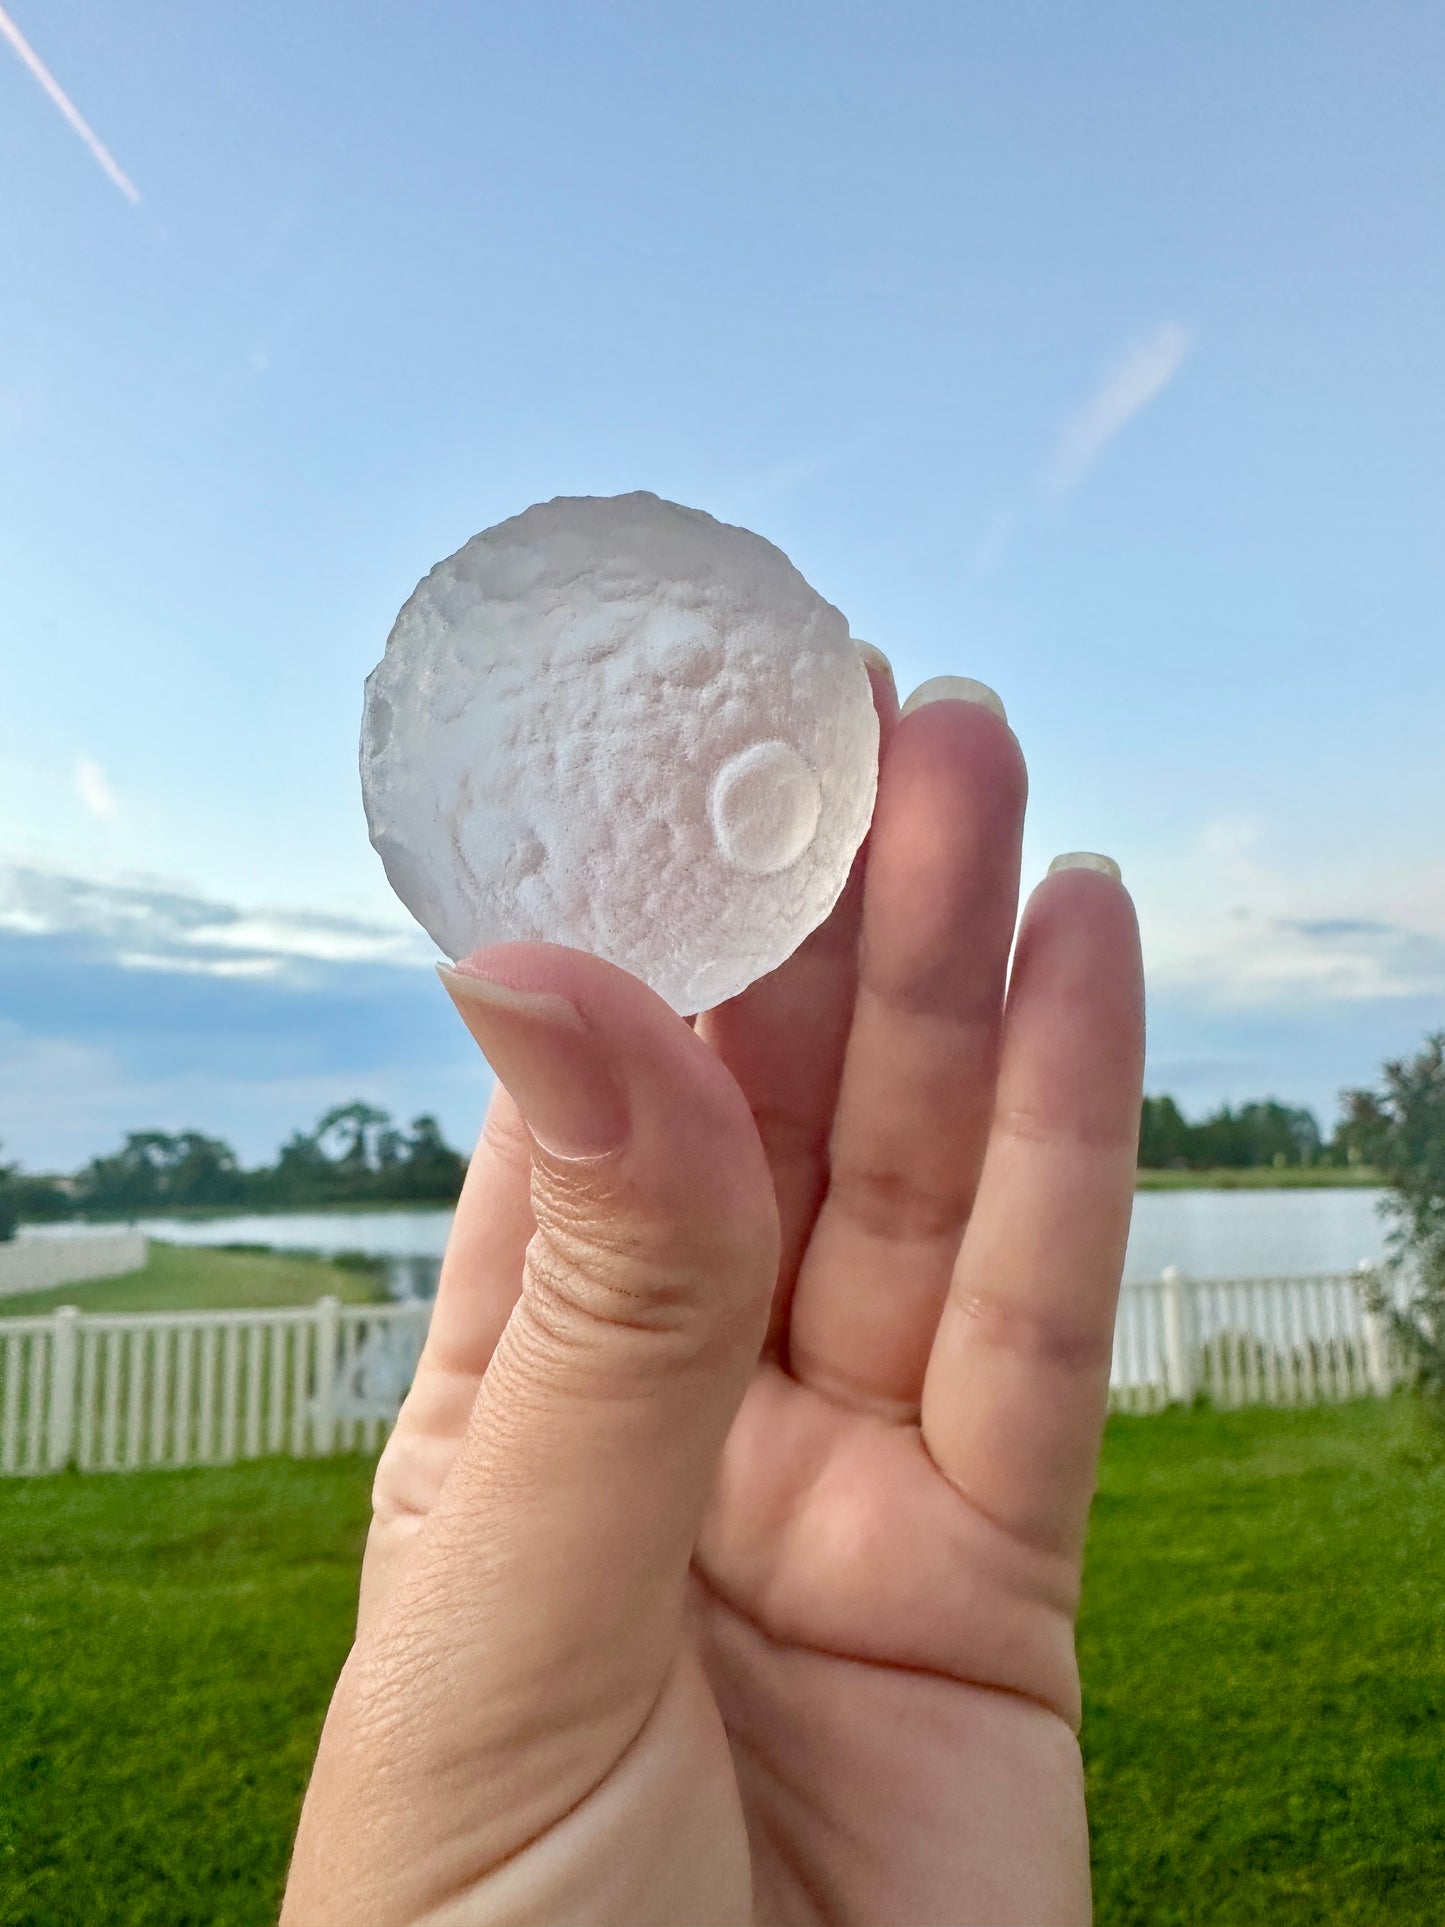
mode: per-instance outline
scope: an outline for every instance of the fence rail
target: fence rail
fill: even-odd
[[[379,1448],[411,1381],[431,1313],[428,1301],[352,1307],[324,1297],[315,1306],[274,1310],[115,1315],[62,1308],[50,1316],[0,1319],[0,1476],[52,1472],[72,1464],[86,1471],[219,1464],[267,1455],[303,1457]],[[1114,1409],[1150,1413],[1203,1392],[1219,1405],[1300,1405],[1389,1393],[1401,1375],[1385,1325],[1365,1309],[1362,1272],[1305,1277],[1193,1280],[1167,1270],[1159,1280],[1124,1287],[1116,1323],[1110,1397]]]

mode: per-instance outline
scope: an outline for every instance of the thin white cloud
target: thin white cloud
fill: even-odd
[[[241,909],[228,912],[229,921],[196,927],[189,940],[216,951],[257,953],[271,959],[307,959],[322,963],[413,962],[418,960],[418,934],[410,928],[386,930],[373,925],[337,918]]]
[[[1241,916],[1211,932],[1190,957],[1152,970],[1155,986],[1187,991],[1202,1005],[1254,1006],[1294,1011],[1313,1003],[1346,1003],[1445,994],[1445,941],[1428,930],[1366,919],[1347,918],[1265,919]]]
[[[1095,392],[1063,423],[1041,477],[1041,485],[1047,494],[1060,495],[1078,486],[1116,436],[1163,392],[1180,370],[1192,346],[1192,335],[1181,323],[1164,322],[1126,352]]]
[[[285,977],[310,970],[360,965],[412,968],[428,966],[436,954],[418,929],[408,924],[382,925],[359,918],[320,912],[238,907],[163,885],[80,877],[27,866],[0,864],[0,933],[64,938],[81,942],[121,968],[220,977]]]
[[[0,37],[7,41],[21,62],[30,72],[115,186],[134,205],[140,205],[141,194],[37,55],[8,14],[0,6]]]
[[[1445,866],[1409,866],[1397,872],[1343,874],[1325,865],[1302,874],[1297,863],[1270,861],[1266,825],[1222,817],[1202,825],[1193,843],[1171,849],[1166,862],[1128,864],[1144,922],[1146,960],[1151,983],[1206,1005],[1292,1010],[1319,1003],[1350,1003],[1422,996],[1445,997]]]
[[[1193,346],[1192,332],[1181,323],[1168,320],[1129,348],[1093,394],[1061,423],[1048,456],[1023,500],[1005,500],[981,533],[970,559],[971,574],[981,578],[993,572],[1004,560],[1016,537],[1037,512],[1037,498],[1066,495],[1081,483],[1116,436],[1174,380]]]
[[[81,802],[90,813],[102,821],[114,821],[120,813],[119,800],[103,769],[91,758],[81,757],[76,763],[73,780],[75,792]]]
[[[224,960],[212,958],[188,958],[171,954],[152,954],[141,951],[118,951],[113,960],[120,968],[222,978],[275,978],[283,972],[283,959],[271,957],[253,957]]]

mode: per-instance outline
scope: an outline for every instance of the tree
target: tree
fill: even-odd
[[[1188,1122],[1171,1096],[1145,1097],[1141,1121],[1140,1164],[1145,1168],[1244,1168],[1266,1166],[1284,1167],[1314,1164],[1321,1157],[1322,1139],[1317,1121],[1308,1109],[1291,1107],[1272,1099],[1248,1103],[1236,1110],[1226,1104],[1197,1123]]]
[[[253,1205],[257,1208],[389,1201],[450,1202],[459,1194],[467,1162],[445,1142],[436,1117],[421,1114],[403,1131],[385,1111],[360,1099],[328,1109],[311,1131],[296,1131],[281,1147],[274,1166],[245,1170],[229,1143],[194,1130],[172,1133],[155,1130],[129,1132],[118,1150],[95,1158],[65,1185],[0,1167],[0,1227],[9,1219],[71,1215],[76,1209],[133,1216],[180,1207]]]
[[[381,1166],[380,1144],[391,1134],[391,1120],[388,1112],[359,1100],[329,1110],[317,1124],[314,1136],[317,1144],[330,1161],[335,1175],[342,1180],[341,1190],[365,1191],[365,1180]]]
[[[297,1131],[281,1146],[275,1168],[262,1174],[259,1189],[274,1202],[289,1203],[317,1202],[329,1199],[334,1175],[332,1164],[319,1145],[315,1134]]]
[[[1326,1152],[1328,1161],[1338,1167],[1359,1168],[1368,1165],[1370,1132],[1367,1127],[1358,1119],[1346,1114],[1338,1122]]]
[[[405,1163],[398,1175],[405,1186],[405,1195],[418,1199],[451,1201],[459,1194],[466,1171],[466,1161],[444,1141],[438,1121],[432,1115],[424,1114],[412,1119],[406,1147]]]
[[[19,1173],[16,1166],[0,1163],[0,1243],[13,1239],[17,1227],[19,1212],[16,1179]]]
[[[1190,1141],[1192,1129],[1172,1097],[1165,1095],[1156,1097],[1145,1096],[1143,1103],[1138,1163],[1146,1169],[1186,1168],[1190,1161]]]
[[[167,1150],[163,1181],[167,1202],[179,1205],[215,1205],[238,1202],[243,1195],[244,1181],[235,1152],[225,1142],[194,1131],[188,1131],[173,1137]]]
[[[1415,1056],[1385,1063],[1378,1088],[1342,1093],[1349,1139],[1367,1162],[1375,1166],[1387,1188],[1393,1291],[1382,1284],[1375,1291],[1375,1307],[1390,1323],[1412,1365],[1416,1384],[1438,1411],[1445,1414],[1445,1030],[1429,1035]]]
[[[1245,1104],[1237,1115],[1236,1128],[1246,1164],[1254,1166],[1270,1165],[1280,1167],[1312,1164],[1319,1157],[1323,1139],[1316,1120],[1308,1110],[1287,1106],[1275,1100]]]
[[[234,1151],[225,1142],[192,1130],[174,1134],[151,1130],[128,1133],[119,1152],[92,1160],[77,1176],[77,1197],[87,1208],[132,1213],[173,1206],[223,1205],[241,1201],[245,1183]]]

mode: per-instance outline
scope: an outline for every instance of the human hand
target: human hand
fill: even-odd
[[[378,1468],[356,1643],[336,1689],[302,1816],[282,1921],[289,1923],[547,1924],[1084,1922],[1090,1911],[1073,1621],[1132,1193],[1142,1065],[1142,987],[1133,907],[1117,880],[1082,867],[1050,876],[1027,906],[1010,974],[1026,776],[1013,735],[980,701],[934,700],[905,718],[875,672],[885,751],[873,833],[834,916],[783,968],[692,1028],[624,973],[574,952],[521,944],[484,951],[447,976],[455,1001],[502,1083],[463,1191],[417,1379]]]

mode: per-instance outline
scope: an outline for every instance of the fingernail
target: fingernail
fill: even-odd
[[[896,679],[891,663],[885,654],[874,645],[855,639],[855,646],[869,668],[878,672],[885,678],[889,687],[896,697],[897,692]]]
[[[930,679],[913,691],[903,705],[901,714],[904,718],[928,704],[948,700],[954,700],[979,704],[1007,723],[1006,707],[996,692],[986,684],[973,679],[958,676],[944,675]]]
[[[438,964],[437,971],[469,1031],[515,1103],[541,1150],[565,1160],[601,1157],[621,1147],[629,1132],[626,1102],[601,1040],[568,999],[558,993],[525,991],[498,984],[467,969]]]
[[[1114,860],[1102,854],[1081,851],[1061,854],[1051,862],[1047,874],[1051,875],[1068,870],[1091,870],[1109,877],[1116,882],[1123,882],[1120,867]]]

